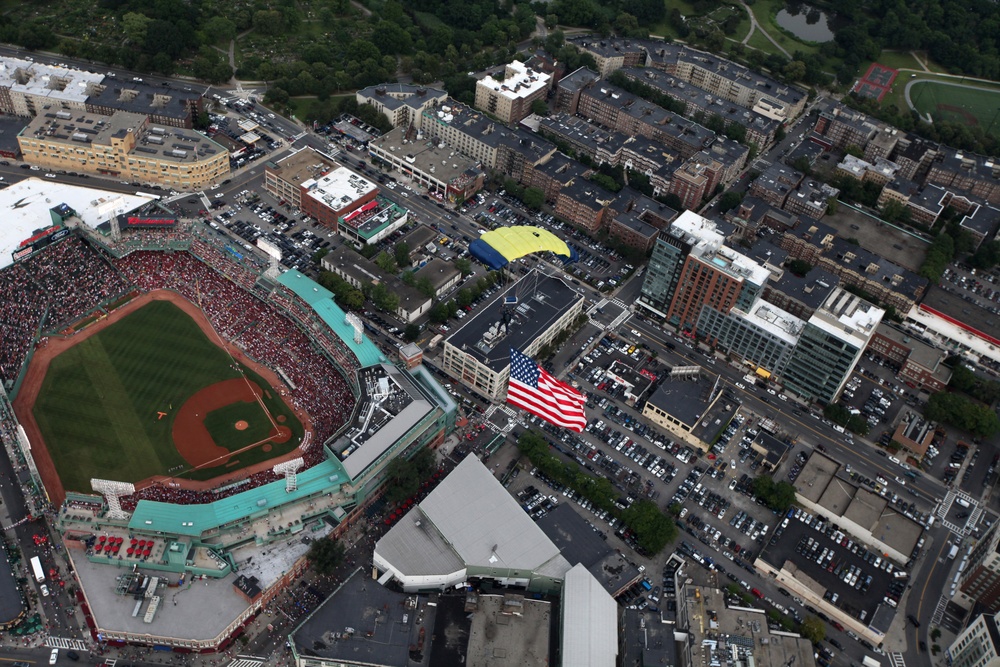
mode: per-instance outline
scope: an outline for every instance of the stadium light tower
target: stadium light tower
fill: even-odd
[[[132,483],[92,478],[91,483],[92,489],[102,494],[107,502],[108,508],[108,518],[125,520],[129,519],[130,514],[122,508],[119,500],[121,496],[127,496],[135,493],[135,488]]]
[[[286,480],[286,493],[291,493],[297,489],[297,471],[304,466],[304,459],[300,457],[274,465],[272,471],[278,475],[284,475]]]

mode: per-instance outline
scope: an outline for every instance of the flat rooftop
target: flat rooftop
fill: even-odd
[[[378,187],[375,183],[345,167],[338,167],[315,178],[304,181],[302,185],[307,191],[308,196],[335,210],[339,210],[349,206],[360,199],[377,191]]]
[[[443,183],[450,183],[470,173],[478,173],[478,163],[450,146],[445,146],[428,139],[418,142],[403,143],[404,135],[404,128],[400,127],[394,129],[371,142],[370,147],[379,149],[402,159],[416,170],[426,174]]]
[[[809,324],[813,325],[836,337],[849,343],[858,349],[864,349],[877,326],[885,314],[884,310],[838,286],[833,291],[820,309],[816,310],[809,320]]]
[[[514,594],[503,595],[471,594],[467,595],[466,608],[472,615],[466,663],[469,667],[496,667],[500,665],[514,665],[526,667],[543,667],[549,664],[549,646],[552,606],[548,601],[535,600]]]
[[[358,380],[360,391],[358,402],[359,407],[346,431],[329,447],[343,462],[345,470],[351,479],[356,479],[416,425],[434,410],[434,406],[421,392],[409,376],[391,365],[381,364],[358,370]]]
[[[509,365],[511,347],[523,350],[541,334],[547,330],[573,305],[583,299],[582,295],[560,279],[542,275],[533,270],[516,283],[510,286],[490,303],[483,307],[460,328],[447,339],[447,343],[474,357],[495,372],[499,372]],[[515,303],[505,306],[507,298],[516,299]]]
[[[21,136],[83,147],[112,145],[112,141],[124,139],[129,132],[136,134],[136,145],[128,154],[135,159],[150,158],[169,162],[192,163],[207,159],[217,154],[226,152],[222,146],[196,131],[150,123],[146,115],[118,110],[109,116],[90,112],[46,107],[23,129]]]
[[[364,569],[359,567],[314,611],[291,633],[292,640],[299,655],[366,664],[385,665],[428,665],[434,634],[431,630],[434,626],[436,607],[429,603],[433,600],[426,595],[416,596],[395,592],[372,581]],[[410,647],[420,643],[424,646],[421,659],[411,660]]]
[[[59,67],[11,57],[1,57],[0,62],[0,86],[27,95],[50,98],[55,102],[67,102],[82,104],[86,99],[104,79],[104,75],[90,72]]]
[[[547,87],[551,79],[550,75],[532,69],[519,60],[515,60],[506,66],[504,79],[499,80],[490,75],[480,80],[477,85],[487,87],[502,96],[512,100],[527,97]]]
[[[680,588],[678,604],[687,606],[686,618],[690,619],[691,649],[691,665],[731,664],[734,656],[744,664],[753,664],[759,667],[810,667],[815,664],[812,645],[804,638],[773,633],[769,629],[768,619],[764,610],[745,607],[731,606],[726,602],[724,591],[718,588],[711,573],[694,566],[688,570],[689,580]]]
[[[803,320],[764,300],[758,300],[744,318],[754,326],[767,332],[791,346],[795,345],[805,324]]]
[[[950,293],[937,286],[931,285],[921,301],[921,306],[927,306],[955,320],[965,328],[969,328],[993,338],[1000,338],[997,334],[1000,329],[1000,316],[991,312],[977,303],[963,300],[961,296]],[[2,204],[0,210],[3,210]]]
[[[116,594],[117,578],[132,571],[129,567],[117,567],[89,562],[78,542],[69,541],[65,551],[71,558],[74,569],[98,627],[107,631],[196,640],[211,640],[222,634],[234,619],[248,609],[249,603],[239,595],[234,585],[237,575],[232,573],[220,579],[207,578],[183,587],[162,587],[157,590],[161,601],[152,623],[144,623],[144,613],[149,602],[145,602],[138,616],[132,616],[137,601],[130,596]],[[176,584],[179,574],[139,568],[138,573],[167,579]]]
[[[83,223],[94,229],[112,218],[135,210],[154,200],[154,197],[146,197],[66,184],[39,178],[28,178],[0,190],[0,212],[3,216],[3,223],[0,227],[0,269],[13,263],[12,254],[21,243],[52,224],[51,209],[64,204],[74,211]]]
[[[315,150],[307,147],[291,154],[276,162],[267,162],[267,168],[284,180],[297,185],[320,178],[324,174],[338,167],[337,163]]]
[[[688,426],[696,425],[711,404],[714,397],[712,391],[716,384],[717,376],[709,373],[700,373],[695,376],[672,378],[668,375],[663,380],[659,387],[649,398],[648,402],[666,412]]]

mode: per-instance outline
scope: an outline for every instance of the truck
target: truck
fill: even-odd
[[[947,556],[949,560],[953,560],[957,555],[960,548],[956,545],[952,545]]]
[[[864,656],[862,662],[864,667],[881,667],[881,663],[877,660],[869,656]]]
[[[40,583],[45,581],[44,572],[40,560],[38,556],[35,556],[30,559],[31,565],[36,581]]]

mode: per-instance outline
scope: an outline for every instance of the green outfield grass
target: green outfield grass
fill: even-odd
[[[34,414],[66,490],[89,491],[91,477],[133,482],[187,465],[174,446],[172,432],[175,415],[188,398],[198,390],[221,381],[241,377],[228,354],[206,337],[191,318],[170,302],[155,301],[53,359],[34,407]],[[271,453],[240,457],[239,465],[197,472],[200,480],[290,451],[301,441],[302,425],[273,391],[270,397],[265,401],[274,416],[283,415],[294,436],[285,445],[275,445]],[[245,445],[248,431],[238,432],[231,425],[214,425],[209,430],[218,445],[234,450]],[[266,419],[258,404],[234,404],[243,407],[241,415],[255,428]],[[269,386],[246,368],[247,376],[265,389]],[[157,411],[168,412],[168,417],[157,419]]]
[[[996,123],[1000,101],[1000,90],[988,88],[989,84],[981,84],[977,82],[966,82],[966,85],[977,87],[976,89],[964,88],[930,80],[922,80],[911,87],[910,98],[919,113],[925,117],[929,113],[934,120],[944,119],[982,128],[993,133],[1000,132],[1000,124]],[[899,77],[895,86],[905,85],[905,78]],[[961,80],[953,80],[955,84]]]

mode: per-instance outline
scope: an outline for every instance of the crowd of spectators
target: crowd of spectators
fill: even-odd
[[[0,271],[0,327],[3,343],[0,347],[0,381],[16,380],[36,334],[41,330],[51,330],[74,322],[104,304],[128,291],[128,285],[119,272],[98,253],[77,237],[71,235],[29,258]]]
[[[118,268],[142,290],[167,289],[177,292],[198,306],[206,315],[218,333],[241,349],[251,358],[271,368],[291,381],[286,397],[293,405],[311,416],[314,443],[323,443],[349,420],[355,404],[355,399],[341,371],[317,349],[308,336],[291,320],[248,290],[248,271],[231,262],[224,262],[221,267],[233,269],[223,275],[188,253],[166,253],[139,251],[115,261]],[[180,503],[208,502],[224,497],[212,492],[196,492],[164,486],[142,489],[131,497],[122,499],[123,507],[129,509],[140,497]],[[307,468],[318,463],[324,456],[322,446],[309,447],[305,454]],[[270,471],[253,475],[253,485],[275,480],[275,476]],[[197,241],[191,251],[210,253],[215,250],[212,246],[196,247]],[[236,493],[248,487],[242,485],[231,490]]]

